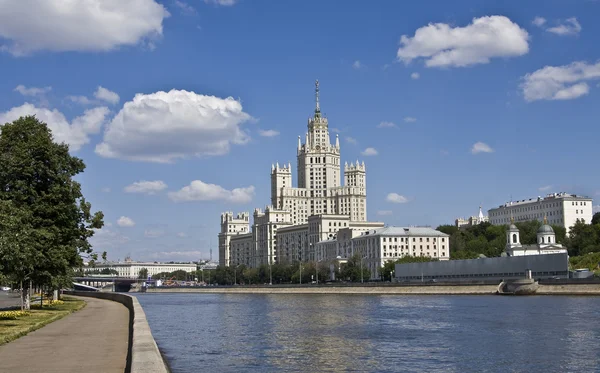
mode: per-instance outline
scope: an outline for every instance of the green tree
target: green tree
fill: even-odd
[[[33,116],[26,116],[0,127],[0,201],[10,201],[13,209],[19,211],[19,216],[25,221],[23,227],[30,230],[27,241],[21,243],[27,245],[26,251],[32,253],[22,259],[26,261],[22,265],[31,269],[29,279],[38,285],[50,289],[55,289],[70,284],[74,268],[82,267],[84,259],[93,262],[99,257],[93,250],[88,240],[94,233],[94,229],[100,229],[103,224],[103,216],[102,212],[92,213],[91,206],[82,195],[81,185],[72,179],[84,171],[85,165],[81,159],[69,155],[67,144],[55,144],[48,126]],[[2,270],[5,276],[19,277],[16,267],[12,266]],[[4,251],[4,255],[15,256]],[[7,261],[4,256],[0,262]],[[19,251],[25,249],[19,246]]]
[[[363,282],[370,281],[371,273],[363,259],[362,267],[361,264],[361,257],[358,253],[353,256],[349,258],[347,263],[342,264],[341,268],[340,275],[342,279],[354,282],[361,282],[361,279]],[[361,274],[361,266],[362,268],[362,277]]]
[[[598,212],[593,215],[591,222],[592,225],[600,224],[600,212]]]
[[[140,269],[138,276],[139,279],[147,279],[148,275],[148,270],[147,268],[144,268]]]

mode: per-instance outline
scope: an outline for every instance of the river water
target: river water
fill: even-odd
[[[600,297],[531,296],[527,297],[476,296],[276,295],[240,294],[139,294],[138,298],[146,313],[154,337],[175,372],[400,372],[600,372]]]

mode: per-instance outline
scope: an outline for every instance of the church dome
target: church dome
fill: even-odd
[[[544,224],[538,229],[537,233],[540,234],[554,234],[553,228],[549,225],[548,224]]]
[[[509,226],[509,230],[513,231],[514,230],[518,230],[518,229],[514,223]]]

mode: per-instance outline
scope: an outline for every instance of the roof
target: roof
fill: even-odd
[[[450,237],[449,235],[442,232],[436,230],[430,227],[386,227],[378,229],[367,231],[358,237],[363,237],[367,235],[390,236],[404,236],[445,237]]]
[[[490,209],[489,212],[497,209],[508,208],[512,207],[521,206],[534,203],[539,203],[543,201],[564,200],[584,200],[588,201],[592,200],[590,197],[562,192],[560,193],[552,193],[548,194],[544,197],[538,196],[538,197],[514,201],[507,202],[495,208]]]
[[[547,224],[541,225],[537,232],[539,234],[546,234],[546,233],[550,234],[554,234],[553,228],[549,225]]]

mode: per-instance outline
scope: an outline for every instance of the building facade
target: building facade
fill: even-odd
[[[455,221],[455,226],[458,228],[464,228],[481,224],[481,223],[488,222],[489,220],[489,216],[484,216],[482,211],[482,207],[480,205],[479,207],[479,214],[476,216],[472,216],[466,219],[464,218],[457,218]]]
[[[545,254],[568,254],[567,248],[556,242],[555,233],[552,227],[548,223],[547,218],[544,218],[544,224],[537,230],[537,240],[536,244],[524,245],[520,243],[520,231],[512,222],[506,234],[506,246],[505,251],[508,256],[544,255]]]
[[[197,265],[194,263],[170,263],[148,262],[138,262],[127,260],[123,262],[113,262],[99,263],[92,267],[88,267],[84,268],[84,272],[87,273],[98,270],[109,269],[117,270],[117,276],[126,278],[137,279],[139,278],[139,274],[142,269],[146,269],[149,277],[164,272],[172,272],[182,270],[191,273],[197,271]]]
[[[590,224],[593,214],[592,210],[593,204],[593,199],[588,197],[565,193],[552,193],[544,197],[531,198],[526,200],[508,202],[496,208],[490,209],[488,212],[490,223],[496,225],[507,225],[511,223],[511,218],[518,222],[534,220],[543,221],[546,216],[548,223],[563,226],[568,230],[579,220]]]

